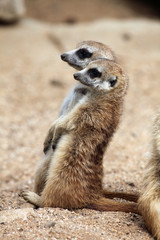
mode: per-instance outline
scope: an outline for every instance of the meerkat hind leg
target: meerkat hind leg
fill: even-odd
[[[52,157],[52,152],[48,152],[50,153],[46,153],[48,154],[44,156],[38,164],[37,169],[35,175],[34,192],[38,194],[39,195],[41,195],[41,193],[43,190],[45,186],[47,180],[47,176],[50,164]]]
[[[112,198],[110,199],[115,198],[121,198],[129,201],[136,202],[137,202],[139,197],[139,193],[135,193],[119,192],[114,192],[103,189],[103,196],[107,198]]]
[[[42,200],[40,196],[33,192],[29,191],[23,191],[22,194],[23,198],[29,202],[39,207],[42,207]]]

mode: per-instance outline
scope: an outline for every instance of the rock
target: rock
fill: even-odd
[[[54,222],[48,222],[45,226],[45,228],[48,228],[53,227],[57,224]]]
[[[24,0],[1,0],[0,3],[0,21],[8,23],[11,23],[16,21],[20,19],[24,16],[25,11]]]
[[[30,213],[34,214],[34,210],[31,208],[26,208],[24,209],[15,209],[5,210],[0,212],[0,223],[3,224],[7,222],[11,222],[15,220],[16,219],[28,220],[27,219],[27,215]]]
[[[27,202],[26,202],[22,204],[21,209],[28,208],[32,208],[33,210],[35,206],[34,205]]]

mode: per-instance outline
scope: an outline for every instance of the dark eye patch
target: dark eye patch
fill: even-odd
[[[96,68],[92,68],[88,70],[88,72],[89,76],[93,79],[94,78],[101,77],[102,73],[101,75],[101,71],[100,73]]]
[[[83,48],[81,49],[80,49],[76,52],[77,56],[81,59],[90,58],[92,56],[92,52],[91,54],[87,49]]]

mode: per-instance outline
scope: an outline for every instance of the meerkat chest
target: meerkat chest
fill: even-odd
[[[68,112],[73,109],[75,109],[73,108],[78,106],[76,105],[81,105],[81,104],[85,103],[88,97],[88,89],[84,87],[85,88],[76,88],[74,91],[74,93],[68,108]]]
[[[67,96],[64,101],[61,108],[60,115],[64,115],[74,108],[77,104],[83,102],[86,98],[87,94],[88,96],[89,90],[86,86],[85,86],[79,83],[71,90],[71,91]]]

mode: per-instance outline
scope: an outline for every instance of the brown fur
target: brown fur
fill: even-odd
[[[157,240],[160,240],[160,112],[156,117],[153,126],[153,131],[152,150],[151,155],[144,174],[143,187],[138,203],[139,205],[139,209],[143,216],[146,223],[148,229]]]
[[[44,188],[45,184],[47,180],[47,174],[49,167],[52,157],[52,155],[53,155],[51,151],[49,151],[46,157],[45,155],[40,162],[39,162],[35,176],[34,191],[36,193],[39,195],[40,195]]]
[[[102,58],[115,61],[116,63],[116,58],[114,53],[109,47],[102,43],[93,41],[84,41],[79,43],[76,47],[76,49],[87,48],[85,49],[90,49],[90,47],[94,49],[92,56],[85,62],[86,61],[83,62],[85,67],[92,61],[95,60]],[[36,174],[35,189],[35,193],[36,191],[39,195],[41,193],[44,187],[46,180],[45,176],[47,176],[47,174],[48,168],[45,166],[49,166],[48,156],[47,158],[47,163],[43,160],[39,166],[38,167]],[[109,198],[123,198],[127,200],[136,202],[138,198],[138,193],[136,193],[132,194],[123,192],[124,193],[110,192],[104,189],[104,195]],[[74,93],[72,94],[75,94],[74,99],[70,107],[66,108],[68,113],[77,103],[83,96],[88,94],[88,89],[82,87],[81,85],[77,84],[74,89]],[[52,142],[53,135],[55,128],[54,124],[49,130],[47,134],[46,138],[44,142],[44,151],[46,154],[48,150],[51,145],[51,140]],[[71,64],[71,61],[74,61],[68,57],[65,61]],[[63,104],[60,112],[60,116],[63,111],[64,104]],[[55,141],[54,144],[54,148],[55,150],[57,144]],[[69,94],[70,98],[67,99],[71,101],[72,98]],[[120,74],[122,74],[122,70],[120,68]],[[68,101],[67,102],[63,101],[66,103],[65,106],[67,105]],[[82,64],[81,67],[82,69]]]
[[[105,58],[109,60],[113,60],[113,61],[117,62],[117,60],[115,54],[112,50],[111,48],[104,44],[100,42],[93,41],[89,40],[91,41],[83,41],[78,44],[77,43],[77,48],[83,48],[81,47],[85,48],[85,46],[93,46],[99,50],[95,52],[92,57],[92,61],[102,58]]]
[[[120,192],[115,192],[109,191],[105,189],[103,189],[103,196],[107,198],[112,198],[110,199],[115,198],[121,198],[129,201],[136,202],[137,202],[139,198],[139,194],[138,193],[134,193]]]
[[[114,200],[106,199],[103,194],[102,185],[103,170],[102,163],[103,154],[111,139],[118,125],[122,111],[123,100],[126,93],[128,83],[128,79],[121,67],[117,64],[104,60],[99,60],[94,64],[103,67],[104,71],[104,77],[108,78],[110,75],[114,75],[118,77],[118,81],[114,88],[109,92],[95,88],[91,89],[91,93],[88,99],[79,103],[67,114],[63,117],[60,117],[55,123],[55,132],[53,141],[60,138],[55,151],[48,157],[52,159],[51,160],[47,174],[47,178],[45,186],[40,196],[32,192],[25,191],[23,194],[24,198],[36,205],[42,207],[59,207],[71,209],[87,207],[99,210],[133,212],[138,213],[137,205],[134,203],[121,203]]]
[[[87,59],[81,60],[83,62],[83,66],[82,68],[82,64],[78,69],[80,69],[84,68],[85,67],[92,61],[103,58],[110,60],[112,60],[116,62],[116,58],[114,52],[106,45],[102,43],[89,40],[91,41],[84,41],[77,44],[76,49],[87,48],[93,47],[94,49],[94,51],[91,57]],[[48,150],[52,140],[54,129],[54,127],[50,127],[50,128],[46,136],[44,143],[44,152],[45,154]],[[81,96],[85,95],[82,93],[85,92],[86,95],[88,91],[83,91],[85,90],[80,87],[79,89],[79,83],[75,85],[75,90],[74,94],[78,96],[78,92],[80,96]],[[73,63],[72,61],[75,61],[75,59],[73,60],[68,57],[65,61],[70,64],[70,66],[71,66],[77,69],[76,66],[74,65],[72,65]],[[79,100],[79,97],[74,97],[75,101],[71,104],[72,108],[76,105]],[[61,108],[60,112],[60,116],[63,111]],[[70,110],[68,106],[67,112]],[[81,90],[83,92],[80,94]],[[72,52],[71,56],[73,54]],[[78,88],[77,86],[78,84]],[[71,102],[71,99],[70,100]]]

